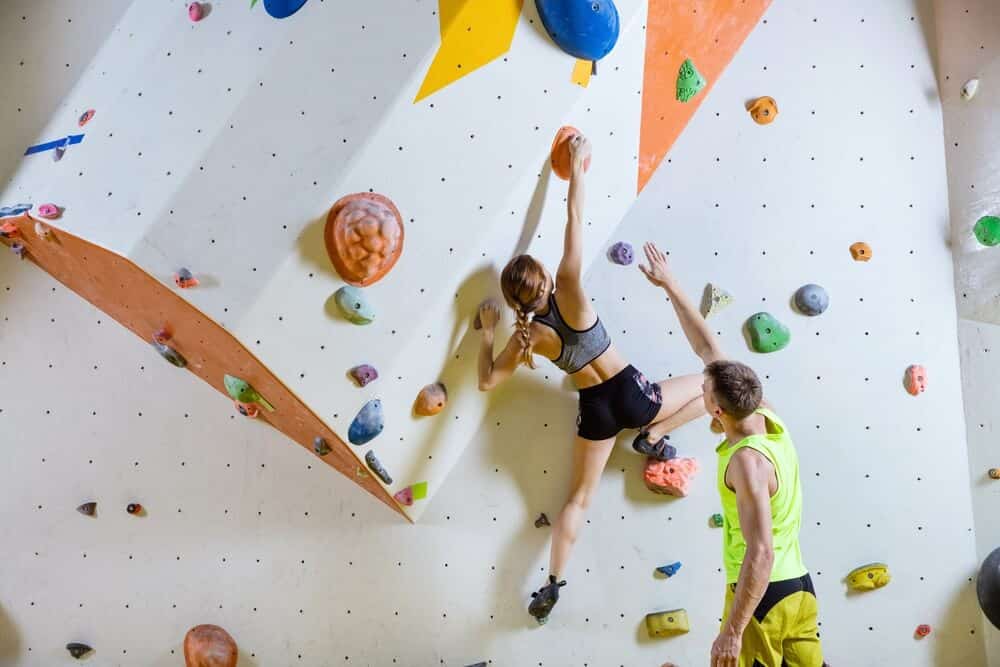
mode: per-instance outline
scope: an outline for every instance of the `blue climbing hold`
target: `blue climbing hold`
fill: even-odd
[[[32,209],[32,204],[26,204],[22,203],[11,206],[0,207],[0,217],[5,217],[18,216]]]
[[[619,14],[613,0],[534,0],[540,18],[546,30],[557,46],[572,56],[584,60],[596,61],[606,56],[616,44],[619,34]]]
[[[796,308],[803,314],[809,316],[816,316],[821,314],[828,308],[829,302],[829,298],[827,293],[823,287],[815,284],[806,284],[801,287],[795,292],[794,301]]]
[[[675,562],[670,564],[656,568],[656,570],[667,577],[673,577],[682,566],[681,562]]]
[[[277,19],[281,19],[286,18],[294,14],[302,8],[306,4],[307,0],[263,0],[263,2],[266,12],[271,16]]]
[[[384,419],[381,401],[374,399],[365,404],[351,423],[348,433],[348,440],[355,445],[362,445],[370,441],[380,434],[384,428]]]

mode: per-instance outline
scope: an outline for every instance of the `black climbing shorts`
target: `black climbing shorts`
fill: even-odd
[[[640,428],[652,422],[662,405],[662,391],[658,384],[649,382],[641,372],[629,365],[613,377],[597,385],[579,390],[578,436],[590,440],[602,440],[616,436],[621,430]]]

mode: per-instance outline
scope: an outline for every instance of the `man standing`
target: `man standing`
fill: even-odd
[[[818,607],[812,582],[804,565],[799,547],[802,501],[797,454],[787,429],[763,399],[761,382],[752,369],[741,363],[727,359],[707,324],[670,273],[664,253],[650,242],[644,248],[649,265],[638,267],[651,282],[665,290],[695,353],[705,362],[703,392],[704,405],[712,420],[712,431],[727,436],[715,451],[718,455],[718,489],[723,510],[723,557],[727,583],[722,628],[711,649],[711,667],[823,667],[817,622]]]

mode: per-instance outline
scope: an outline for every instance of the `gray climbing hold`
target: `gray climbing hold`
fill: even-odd
[[[371,449],[365,454],[365,461],[369,468],[385,485],[390,485],[394,482],[384,467]]]
[[[631,265],[634,258],[634,251],[632,245],[626,242],[617,242],[610,247],[608,252],[608,256],[611,261],[620,265]]]
[[[91,501],[82,504],[76,508],[78,512],[87,516],[94,516],[97,506],[96,502]]]
[[[315,453],[320,456],[324,456],[330,453],[331,449],[325,439],[320,436],[315,436],[313,443],[313,448]]]
[[[152,345],[159,354],[171,364],[179,368],[184,368],[187,364],[186,359],[178,352],[169,346],[153,340]]]
[[[363,387],[377,379],[379,376],[377,370],[372,366],[368,364],[363,364],[350,369],[350,375],[358,385],[358,386]]]
[[[710,283],[706,287],[702,303],[702,314],[706,319],[716,314],[729,305],[733,303],[734,299],[731,294],[719,287]]]
[[[815,284],[806,284],[801,287],[795,292],[794,301],[796,307],[800,313],[809,316],[816,316],[822,314],[827,308],[829,304],[829,298],[827,293],[823,287]]]
[[[983,612],[989,620],[996,628],[1000,629],[1000,546],[988,555],[982,564],[976,580],[977,595],[979,603]]]
[[[370,441],[380,434],[384,428],[384,419],[381,401],[374,399],[365,404],[351,423],[348,432],[348,440],[355,445],[363,445]]]
[[[336,291],[334,296],[336,304],[346,319],[355,324],[363,325],[371,323],[375,318],[374,310],[366,298],[362,289],[349,285],[345,285]]]
[[[91,647],[85,644],[77,642],[71,642],[66,645],[66,649],[74,659],[78,659],[82,657],[93,650]]]
[[[766,353],[777,351],[786,347],[790,340],[790,332],[788,328],[777,320],[774,316],[766,312],[759,312],[748,318],[746,325],[750,336],[752,349],[757,352]]]

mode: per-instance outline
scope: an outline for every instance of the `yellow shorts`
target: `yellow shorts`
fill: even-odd
[[[811,578],[807,574],[800,578],[771,582],[743,634],[739,667],[820,667],[824,665],[817,624],[818,606]],[[723,618],[723,623],[728,618],[734,596],[735,584],[730,584],[727,588]]]

